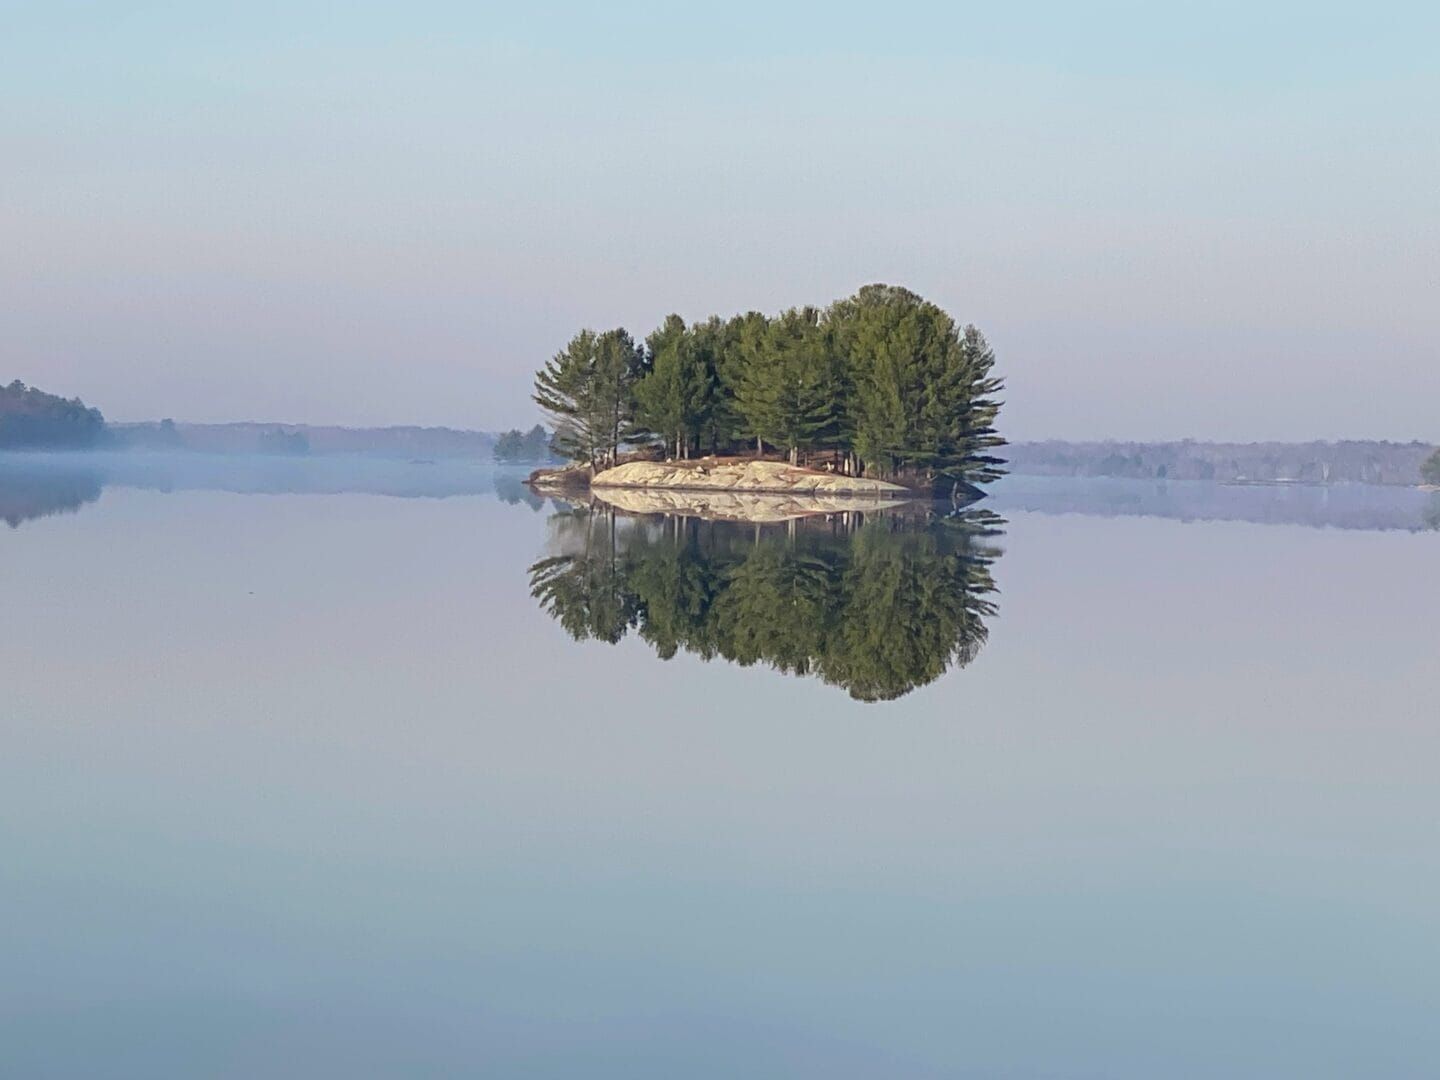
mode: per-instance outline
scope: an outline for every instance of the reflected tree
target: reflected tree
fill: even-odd
[[[988,511],[919,516],[839,514],[769,526],[669,517],[622,517],[597,506],[566,511],[551,518],[553,554],[530,567],[531,595],[576,639],[616,642],[633,630],[667,660],[683,650],[708,660],[717,657],[745,666],[759,664],[842,687],[860,701],[892,700],[972,662],[987,638],[985,620],[996,613],[991,566],[1001,552],[991,543],[1004,522]]]
[[[0,519],[13,529],[28,521],[57,514],[77,512],[81,507],[99,500],[103,487],[102,479],[98,472],[82,468],[43,468],[11,467],[7,464],[0,464]]]
[[[531,567],[531,594],[576,640],[595,639],[612,643],[619,642],[636,622],[637,600],[628,585],[629,568],[617,547],[614,516],[593,514],[587,511],[556,515],[572,535],[583,535],[583,547],[573,554],[563,554],[542,560]]]

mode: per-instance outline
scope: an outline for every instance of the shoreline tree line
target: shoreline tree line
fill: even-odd
[[[982,334],[973,326],[961,326],[938,306],[901,287],[876,284],[823,308],[798,306],[771,317],[755,312],[689,324],[674,314],[641,342],[622,329],[580,332],[536,374],[533,399],[553,422],[555,453],[598,470],[614,465],[624,449],[637,448],[680,461],[705,455],[780,454],[792,463],[828,467],[845,474],[920,484],[979,485],[999,478],[1004,463],[994,452],[1005,443],[995,430],[1003,382],[993,374],[995,355]]]
[[[497,437],[493,450],[493,456],[496,461],[502,463],[536,463],[548,460],[551,456],[551,436],[542,425],[536,424],[528,432],[522,432],[518,429],[513,429],[503,432]]]
[[[99,410],[87,407],[80,399],[65,399],[28,386],[18,379],[7,385],[0,385],[0,449],[27,448],[91,448],[102,444],[107,434],[106,422]]]

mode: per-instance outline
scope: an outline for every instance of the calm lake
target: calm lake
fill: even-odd
[[[228,461],[192,458],[8,457],[0,466],[0,1077],[75,1078],[785,1077],[1430,1079],[1440,1065],[1440,504],[1421,492],[1369,488],[1283,489],[1011,477],[974,507],[742,523],[636,516],[534,498],[516,468],[327,459]]]

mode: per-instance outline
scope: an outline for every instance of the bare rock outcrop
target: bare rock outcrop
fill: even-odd
[[[817,494],[799,493],[785,494],[735,490],[707,490],[597,486],[590,492],[594,498],[620,512],[630,514],[672,514],[711,520],[772,523],[808,517],[860,511],[869,512],[903,506],[906,500],[873,495]]]
[[[864,496],[887,499],[909,499],[914,494],[902,486],[882,481],[847,476],[796,467],[783,462],[758,460],[709,462],[703,460],[672,463],[650,462],[629,462],[595,475],[591,480],[591,488],[654,489],[676,491],[723,491],[740,493],[821,496]]]

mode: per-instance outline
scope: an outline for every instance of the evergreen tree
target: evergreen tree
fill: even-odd
[[[493,453],[496,461],[504,463],[512,463],[522,460],[523,448],[523,435],[516,429],[512,429],[501,434],[496,441]]]
[[[988,452],[1003,444],[992,427],[1000,405],[992,397],[1002,386],[991,374],[995,356],[983,337],[971,326],[962,333],[945,312],[906,289],[875,284],[833,307],[828,315],[837,349],[844,349],[849,385],[846,417],[849,439],[867,471],[882,476],[906,475],[934,482],[941,478],[968,484],[996,479],[1001,462]]]
[[[650,429],[661,436],[667,450],[677,458],[689,458],[692,444],[697,445],[702,429],[707,422],[713,401],[715,383],[707,358],[702,351],[696,334],[689,330],[680,316],[672,314],[647,340],[651,368],[635,389],[639,418]]]
[[[707,397],[699,421],[697,450],[713,453],[734,448],[743,440],[743,421],[734,403],[734,396],[726,382],[726,369],[737,350],[739,328],[743,324],[738,320],[724,320],[713,316],[702,323],[693,324],[690,331],[696,360],[705,372]]]
[[[598,334],[590,330],[582,331],[536,375],[533,400],[551,417],[556,427],[552,446],[560,455],[589,464],[594,469],[614,464],[622,446],[645,441],[647,433],[636,421],[634,391],[649,366],[644,352],[622,328]]]
[[[717,422],[726,425],[717,434],[727,447],[738,447],[747,441],[755,441],[757,451],[762,449],[758,434],[750,422],[741,403],[742,389],[753,366],[763,364],[766,355],[769,320],[762,314],[754,311],[728,319],[717,337],[714,361],[722,404],[715,411]]]
[[[994,376],[995,354],[977,328],[960,326],[942,309],[904,288],[872,284],[821,312],[811,307],[791,309],[771,320],[755,312],[725,320],[715,317],[691,327],[674,314],[638,349],[623,331],[580,334],[537,375],[535,399],[556,422],[556,450],[599,469],[614,462],[622,444],[644,441],[652,428],[671,457],[686,458],[694,452],[737,452],[750,443],[762,455],[767,444],[786,453],[792,464],[814,450],[835,453],[843,473],[897,479],[916,487],[955,492],[997,479],[1004,462],[994,454],[1005,443],[995,430],[1002,381]]]
[[[517,429],[504,432],[497,439],[493,453],[496,461],[504,463],[537,462],[546,460],[550,454],[550,435],[543,426],[537,424],[524,434]]]
[[[536,424],[524,436],[522,442],[522,452],[526,461],[537,462],[546,460],[550,455],[550,446],[551,438],[550,434],[542,425]]]
[[[792,463],[797,462],[799,451],[819,446],[832,431],[834,418],[833,372],[816,308],[790,309],[768,324],[758,350],[752,347],[743,369],[736,402],[751,434],[786,451]]]

